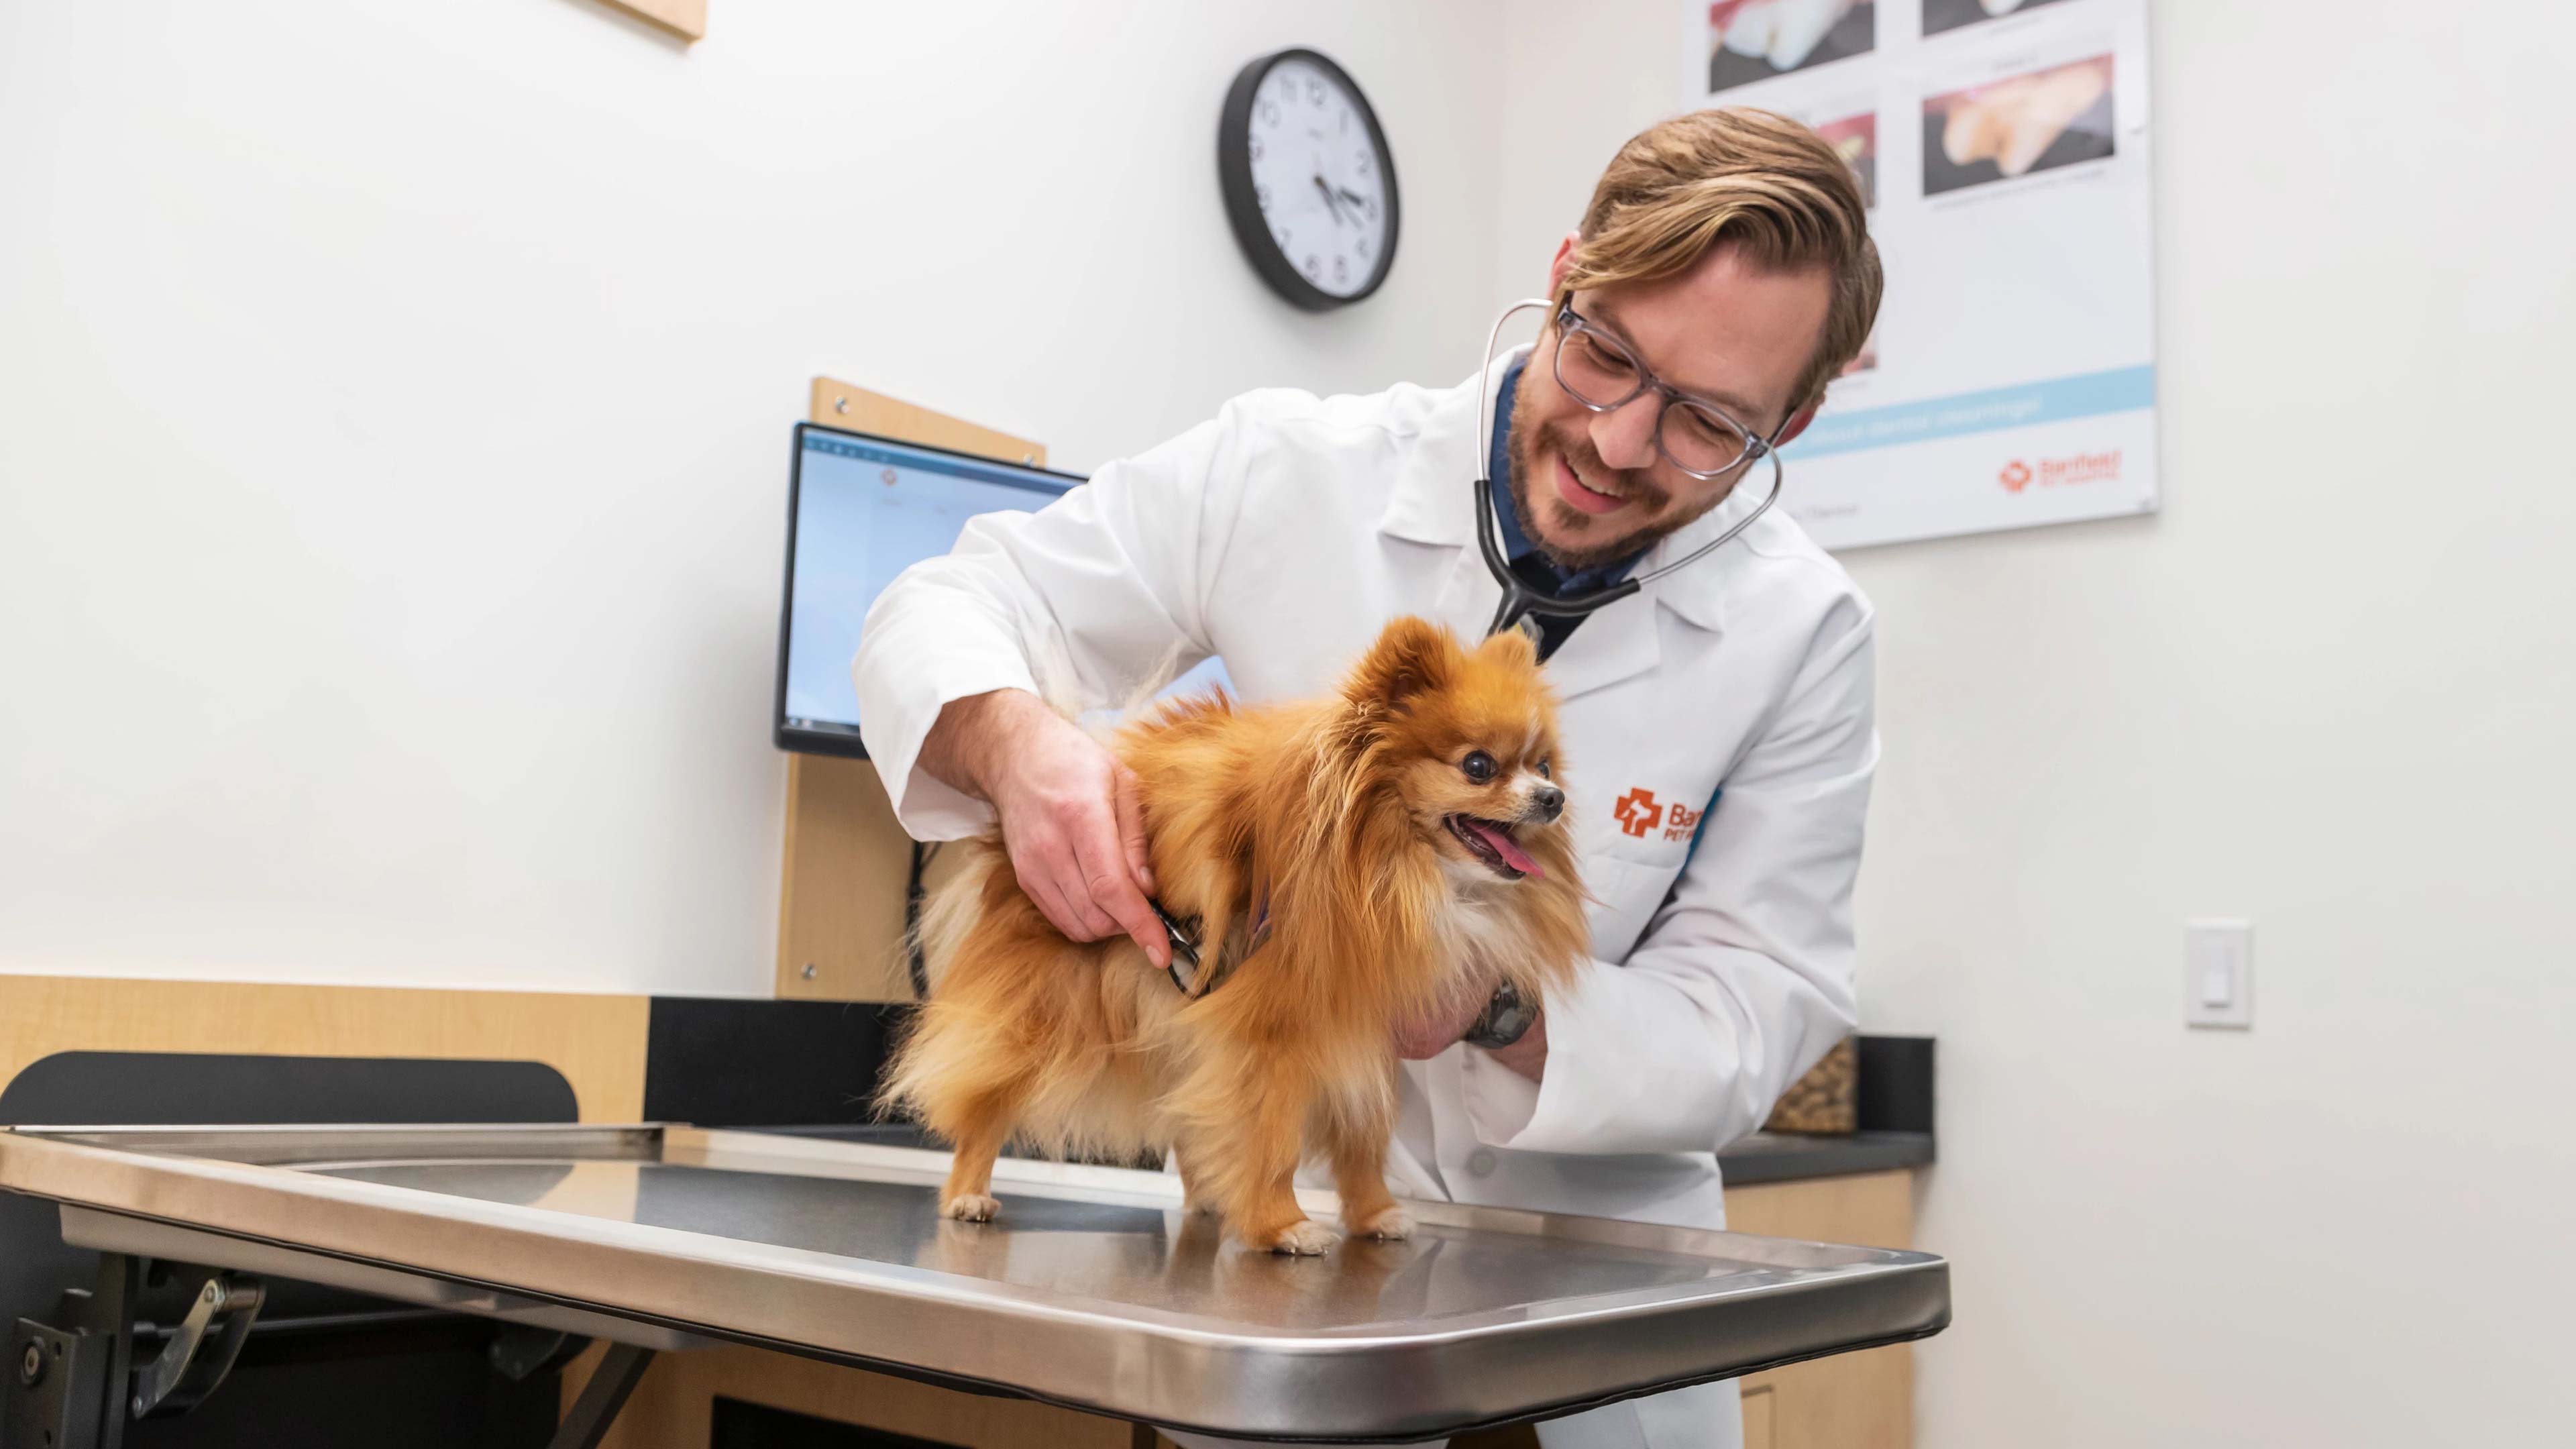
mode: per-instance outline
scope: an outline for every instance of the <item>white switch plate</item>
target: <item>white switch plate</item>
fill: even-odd
[[[2187,921],[2185,933],[2185,983],[2186,1023],[2193,1028],[2251,1030],[2253,979],[2250,921],[2210,919]]]

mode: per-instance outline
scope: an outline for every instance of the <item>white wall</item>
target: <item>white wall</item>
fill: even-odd
[[[0,969],[766,994],[774,939],[783,766],[767,742],[788,434],[822,371],[1046,441],[1077,469],[1160,440],[1256,384],[1347,390],[1466,375],[1486,308],[1499,42],[1484,6],[1333,0],[1092,5],[717,0],[710,38],[689,51],[589,0],[124,0],[112,5],[0,0],[0,646]],[[1291,42],[1341,58],[1383,108],[1406,201],[1398,263],[1376,300],[1326,319],[1297,314],[1261,289],[1226,231],[1213,166],[1216,109],[1240,63]]]
[[[1923,1191],[1922,1242],[1955,1257],[1956,1327],[1920,1350],[1924,1449],[2233,1445],[2563,1444],[2576,1420],[2576,1160],[2571,848],[2576,516],[2566,339],[2576,334],[2567,96],[2576,22],[2564,8],[2331,3],[2224,5],[2167,0],[2154,14],[2164,513],[2150,519],[1856,552],[1846,560],[1881,609],[1884,766],[1862,886],[1865,1026],[1940,1036],[1942,1161]],[[1508,10],[1506,165],[1497,275],[1534,274],[1610,150],[1671,105],[1672,0],[1574,8],[1516,0]],[[2256,920],[2257,1024],[2249,1036],[2182,1029],[2181,925],[2203,913]]]

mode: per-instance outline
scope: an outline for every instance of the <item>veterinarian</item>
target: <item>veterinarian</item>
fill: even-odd
[[[1168,959],[1130,785],[1102,747],[1039,701],[1039,661],[1068,663],[1088,700],[1118,702],[1157,667],[1218,656],[1249,702],[1320,695],[1392,615],[1418,613],[1480,637],[1504,593],[1476,543],[1476,478],[1489,477],[1499,541],[1514,576],[1542,596],[1573,597],[1635,575],[1643,587],[1587,616],[1535,619],[1557,692],[1595,958],[1577,988],[1544,1004],[1471,1000],[1402,1034],[1406,1087],[1388,1174],[1397,1195],[1718,1228],[1725,1216],[1715,1149],[1759,1126],[1779,1093],[1855,1025],[1851,899],[1873,766],[1873,611],[1852,582],[1780,509],[1763,512],[1771,444],[1793,440],[1872,329],[1882,276],[1855,181],[1832,148],[1805,128],[1755,111],[1706,111],[1661,122],[1620,149],[1549,268],[1547,321],[1536,339],[1458,386],[1326,399],[1288,390],[1249,393],[1171,443],[1105,468],[1041,512],[975,518],[952,553],[905,572],[870,611],[855,668],[865,741],[907,829],[920,839],[962,838],[999,822],[1018,880],[1059,929],[1079,940],[1129,933],[1158,965]],[[1598,1409],[1538,1425],[1547,1449],[1715,1449],[1741,1441],[1735,1385],[1722,1382]],[[1685,567],[1650,575],[1750,519],[1740,536]]]

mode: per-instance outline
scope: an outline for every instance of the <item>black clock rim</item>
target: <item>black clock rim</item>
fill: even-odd
[[[1302,309],[1321,312],[1358,302],[1377,292],[1391,270],[1401,232],[1401,203],[1392,154],[1371,102],[1353,77],[1331,58],[1306,47],[1290,47],[1254,59],[1236,75],[1221,111],[1217,147],[1221,186],[1228,217],[1239,246],[1262,279],[1284,298]],[[1291,59],[1309,61],[1339,83],[1357,104],[1383,178],[1387,201],[1386,244],[1364,286],[1347,296],[1332,294],[1310,283],[1277,246],[1258,207],[1245,139],[1260,84],[1274,66]]]

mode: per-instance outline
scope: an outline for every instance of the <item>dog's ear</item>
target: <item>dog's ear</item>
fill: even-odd
[[[1478,647],[1478,654],[1527,669],[1536,669],[1539,664],[1536,645],[1527,633],[1516,627],[1488,637]]]
[[[1403,616],[1391,621],[1352,671],[1344,687],[1344,696],[1353,704],[1390,711],[1421,694],[1448,686],[1463,663],[1463,652],[1451,630],[1417,617]]]

